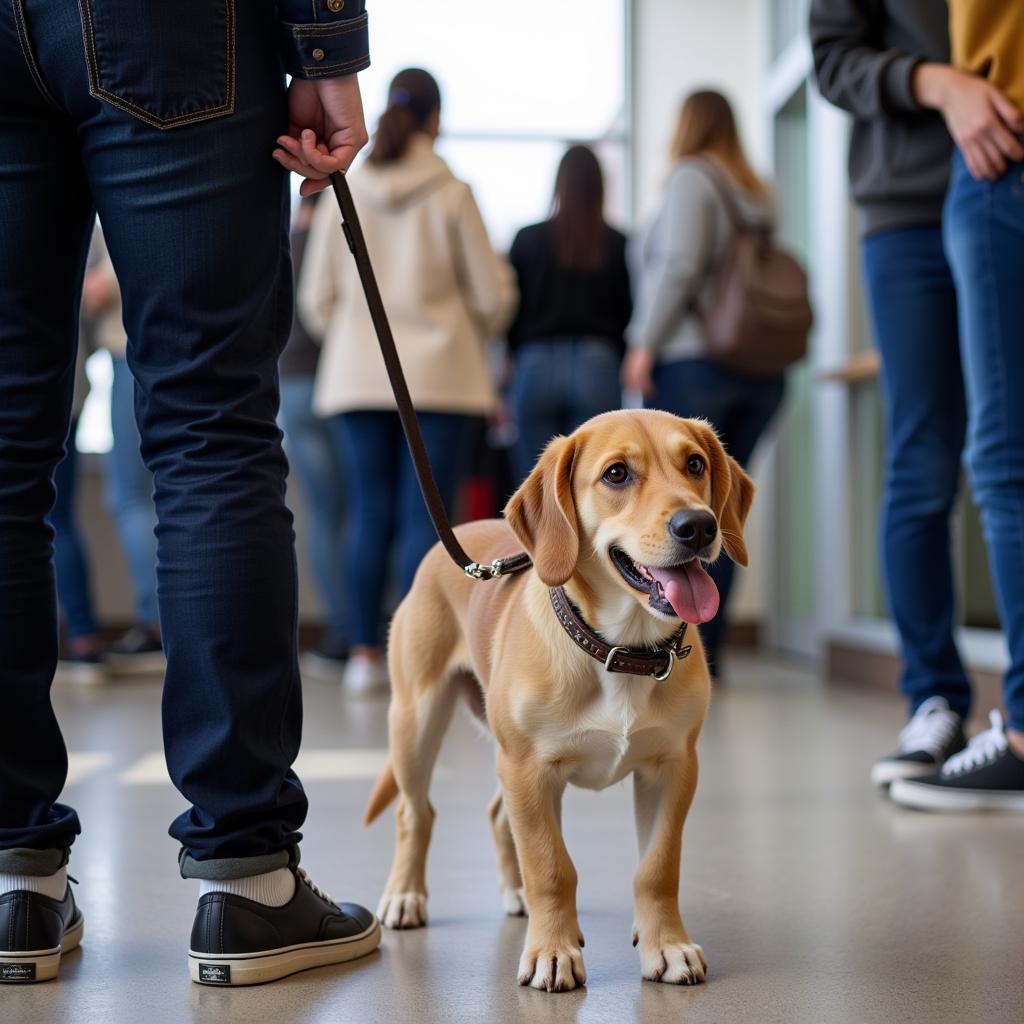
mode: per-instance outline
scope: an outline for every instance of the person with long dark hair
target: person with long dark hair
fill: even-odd
[[[519,430],[514,459],[519,478],[527,476],[543,446],[556,434],[568,434],[589,417],[620,406],[619,366],[625,347],[623,337],[632,309],[625,236],[607,224],[604,214],[604,183],[600,162],[588,147],[575,144],[566,151],[557,170],[551,218],[518,231],[509,255],[517,275],[520,294],[518,312],[508,334],[510,354],[514,360],[512,403]]]
[[[704,417],[713,424],[726,447],[742,466],[748,467],[756,445],[781,404],[784,390],[783,376],[752,377],[724,369],[707,358],[701,315],[713,302],[719,276],[738,229],[732,209],[740,211],[745,223],[770,229],[774,216],[766,187],[752,170],[744,153],[732,109],[726,97],[713,89],[691,93],[682,105],[671,150],[673,164],[656,217],[636,235],[634,247],[637,306],[626,336],[630,347],[623,371],[625,389],[643,394],[646,406],[664,409],[684,417]],[[701,636],[713,673],[717,671],[735,565],[723,556],[710,569],[722,599],[717,617],[701,627]]]
[[[436,80],[425,69],[409,68],[394,76],[367,162],[349,177],[437,482],[450,509],[469,459],[471,442],[480,417],[492,410],[495,396],[485,354],[486,338],[506,326],[516,299],[510,270],[494,251],[469,186],[457,179],[433,147],[440,130],[441,94]],[[299,287],[299,307],[308,328],[325,339],[314,392],[314,409],[328,420],[350,471],[350,495],[354,506],[347,544],[348,587],[352,652],[342,679],[348,693],[367,693],[387,687],[382,620],[393,545],[398,545],[398,592],[406,592],[420,561],[436,540],[408,455],[397,409],[353,262],[344,242],[333,197],[326,197],[315,212]]]

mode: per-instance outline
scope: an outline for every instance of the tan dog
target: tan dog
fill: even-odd
[[[742,566],[748,563],[742,533],[755,487],[706,423],[652,411],[622,411],[595,417],[570,436],[554,439],[506,508],[506,521],[475,522],[459,529],[460,541],[481,560],[507,555],[524,545],[534,560],[533,570],[481,584],[462,575],[439,545],[428,554],[394,619],[390,640],[390,759],[369,800],[365,820],[370,823],[398,793],[397,843],[393,865],[378,913],[386,927],[409,928],[426,924],[426,856],[435,814],[427,795],[438,751],[460,693],[484,697],[487,721],[497,741],[500,790],[489,808],[506,911],[530,916],[518,982],[549,991],[572,989],[586,980],[575,898],[577,875],[560,833],[561,799],[567,782],[598,791],[633,774],[640,861],[634,884],[634,945],[639,947],[643,978],[686,985],[704,980],[707,966],[702,948],[692,943],[680,917],[678,895],[682,829],[697,783],[696,743],[709,702],[709,674],[695,629],[668,662],[663,678],[610,672],[568,633],[554,610],[549,589],[563,586],[579,617],[610,644],[649,649],[679,635],[680,621],[705,622],[718,610],[717,590],[702,566],[724,551]]]

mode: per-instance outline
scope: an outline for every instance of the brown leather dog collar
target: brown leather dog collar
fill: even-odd
[[[610,644],[599,636],[585,621],[570,600],[563,587],[554,587],[549,590],[551,603],[561,625],[570,638],[583,650],[593,658],[603,663],[609,672],[652,676],[659,681],[667,679],[678,660],[684,659],[691,653],[692,645],[684,645],[687,623],[683,622],[677,631],[656,648],[631,648],[626,646]]]

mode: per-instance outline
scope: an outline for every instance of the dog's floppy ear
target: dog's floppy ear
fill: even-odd
[[[539,577],[547,586],[560,586],[568,580],[575,569],[579,555],[579,532],[571,479],[577,444],[572,437],[557,437],[551,441],[528,477],[510,499],[505,510],[506,520],[531,557]]]
[[[711,474],[713,510],[718,520],[724,549],[733,561],[744,567],[748,565],[748,554],[743,534],[745,525],[755,493],[755,484],[735,459],[728,455],[713,429],[705,425],[701,431],[709,448],[712,459]]]

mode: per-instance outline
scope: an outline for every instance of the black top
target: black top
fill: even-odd
[[[286,345],[279,360],[279,373],[281,377],[310,376],[315,374],[320,354],[320,346],[306,328],[296,308],[293,315],[292,328]],[[304,258],[308,233],[308,229],[300,228],[292,231],[291,242],[293,273],[296,290]]]
[[[624,351],[623,334],[631,316],[632,302],[626,259],[626,240],[623,234],[610,228],[605,265],[594,271],[570,270],[557,266],[552,249],[550,220],[520,230],[513,241],[509,259],[517,274],[520,297],[518,312],[508,332],[510,353],[528,341],[564,337],[595,337],[607,339]]]
[[[811,0],[809,24],[817,82],[823,97],[854,115],[849,154],[849,175],[853,197],[860,208],[864,233],[940,222],[953,144],[943,120],[936,111],[922,109],[914,97],[911,84],[914,70],[921,61],[949,63],[948,8],[946,0]]]

